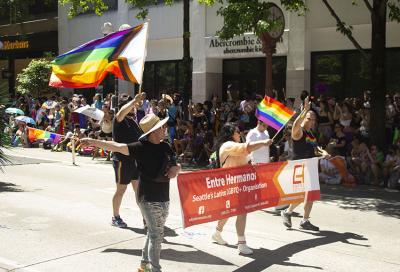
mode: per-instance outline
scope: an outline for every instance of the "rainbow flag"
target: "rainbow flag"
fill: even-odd
[[[144,62],[146,55],[146,46],[148,34],[148,22],[134,27],[112,33],[102,38],[91,41],[57,57],[52,63],[52,73],[50,79],[49,85],[54,87],[75,88],[82,88],[97,87],[103,80],[108,73],[112,73],[119,78],[136,83],[141,84],[142,80],[144,66]]]
[[[256,112],[256,117],[268,125],[279,131],[292,117],[296,113],[291,110],[284,105],[278,101],[270,97],[265,96],[261,103],[257,105]]]
[[[28,138],[30,142],[35,142],[39,140],[43,140],[47,141],[50,138],[53,143],[54,144],[58,144],[56,143],[60,142],[62,135],[54,133],[52,133],[48,131],[41,130],[34,128],[28,127]]]

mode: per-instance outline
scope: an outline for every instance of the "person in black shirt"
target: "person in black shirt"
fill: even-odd
[[[119,212],[123,196],[130,182],[136,194],[138,183],[138,172],[135,161],[128,156],[118,153],[113,153],[113,164],[117,188],[112,200],[113,210],[113,215],[111,224],[114,226],[124,228],[128,226],[122,219]],[[112,126],[113,141],[120,143],[130,143],[138,141],[139,138],[142,132],[136,121],[135,114],[135,109],[142,100],[142,96],[138,93],[133,100],[129,95],[122,94],[119,99],[119,104],[118,106],[119,110],[113,119]]]
[[[150,266],[153,272],[161,271],[161,267],[159,263],[161,248],[161,244],[163,239],[165,222],[168,215],[169,207],[169,183],[170,179],[176,177],[180,170],[180,165],[176,163],[175,155],[170,146],[167,142],[163,141],[166,131],[166,124],[168,117],[162,120],[154,114],[148,114],[141,120],[139,124],[144,133],[139,139],[139,141],[127,144],[110,141],[103,141],[87,138],[82,140],[82,146],[94,146],[120,153],[127,156],[136,161],[139,172],[138,204],[145,219],[148,227],[147,238],[142,253],[142,257],[140,271],[144,271],[145,267]]]
[[[310,110],[310,106],[309,97],[307,97],[304,102],[304,109],[296,119],[293,124],[292,130],[293,148],[293,160],[305,159],[315,157],[316,155],[329,156],[327,152],[319,148],[318,145],[317,139],[312,130],[315,126],[317,117],[314,111]],[[304,213],[303,218],[300,224],[300,228],[308,230],[319,231],[319,228],[311,223],[309,219],[313,204],[313,201],[307,201],[307,191],[304,200]],[[290,204],[290,205],[286,210],[281,212],[283,223],[286,227],[290,228],[292,227],[291,218],[292,211],[301,203]]]

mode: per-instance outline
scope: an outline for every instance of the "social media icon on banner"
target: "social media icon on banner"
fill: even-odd
[[[230,208],[230,200],[227,200],[226,203],[226,208]]]
[[[198,210],[198,214],[201,215],[205,213],[205,207],[204,206],[200,206]]]

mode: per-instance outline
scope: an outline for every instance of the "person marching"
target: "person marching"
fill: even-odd
[[[126,191],[128,185],[131,183],[136,195],[138,184],[138,172],[135,161],[129,156],[115,152],[113,154],[113,166],[115,174],[115,178],[117,187],[112,200],[113,214],[111,225],[122,228],[126,228],[127,225],[120,216],[120,208],[123,196]],[[142,98],[141,94],[137,94],[134,99],[125,94],[121,94],[119,101],[119,110],[113,119],[112,132],[113,140],[118,143],[130,143],[138,141],[139,138],[142,132],[139,126],[135,120],[135,109],[140,103]]]
[[[255,150],[263,147],[270,146],[273,140],[268,139],[245,143],[240,142],[241,138],[240,131],[238,127],[231,123],[228,123],[223,126],[219,135],[216,141],[215,149],[217,153],[217,163],[222,168],[241,166],[248,164],[248,155]],[[246,218],[248,214],[241,214],[236,217],[236,229],[238,237],[238,252],[245,255],[253,254],[253,250],[247,246],[245,236]],[[225,218],[218,221],[215,231],[212,236],[212,240],[221,245],[225,245],[228,243],[222,238],[221,233],[224,226],[229,218]]]
[[[139,184],[137,198],[138,204],[145,219],[148,227],[147,236],[142,253],[141,265],[138,272],[148,271],[157,272],[161,271],[160,260],[161,244],[163,240],[165,222],[169,212],[169,197],[170,179],[176,177],[180,171],[181,167],[176,162],[176,157],[172,149],[168,143],[163,141],[166,131],[166,124],[168,117],[162,120],[154,114],[148,114],[138,123],[144,132],[140,137],[138,142],[128,143],[119,143],[112,141],[102,141],[94,139],[86,138],[81,141],[84,146],[94,146],[117,152],[129,157],[132,160],[136,161],[139,174]]]
[[[259,120],[258,119],[257,126],[249,131],[246,136],[246,142],[252,142],[262,140],[266,140],[270,139],[270,137],[268,131],[267,132],[268,125],[263,122]],[[267,163],[271,162],[270,161],[270,153],[269,146],[264,146],[264,147],[257,149],[250,153],[250,157],[251,161],[252,164]]]
[[[317,139],[312,130],[316,124],[316,115],[314,111],[310,110],[311,103],[308,96],[304,102],[304,109],[296,119],[293,124],[291,137],[293,141],[293,153],[292,160],[306,159],[314,157],[317,155],[329,156],[327,152],[318,147]],[[313,204],[313,201],[308,201],[307,191],[304,200],[304,213],[303,218],[300,224],[300,228],[307,230],[319,231],[319,227],[312,225],[309,219]],[[293,210],[301,203],[297,203],[293,204],[290,204],[288,208],[280,213],[283,220],[283,224],[288,228],[292,227],[291,217]]]

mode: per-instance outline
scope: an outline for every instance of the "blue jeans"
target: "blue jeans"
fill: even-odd
[[[142,259],[141,261],[142,265],[151,264],[151,272],[157,272],[161,271],[160,260],[161,244],[163,240],[164,232],[164,227],[169,211],[169,202],[152,202],[140,201],[138,204],[140,208],[147,225],[147,236],[142,253]]]

